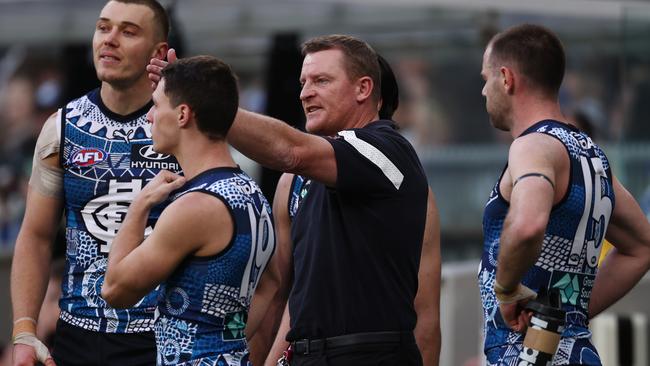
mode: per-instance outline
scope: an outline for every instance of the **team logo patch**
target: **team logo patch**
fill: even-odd
[[[578,281],[578,276],[576,275],[572,277],[570,274],[565,274],[558,282],[553,285],[553,288],[559,288],[563,304],[564,303],[568,303],[572,305],[576,305],[578,297],[580,294],[580,285]]]
[[[108,155],[104,150],[97,148],[83,148],[76,151],[72,154],[70,158],[70,162],[78,166],[83,167],[91,166],[97,164],[106,160]]]
[[[142,189],[144,185],[144,180],[140,179],[135,179],[125,182],[119,182],[111,178],[109,181],[108,192],[104,195],[98,196],[87,202],[87,203],[80,212],[87,230],[100,244],[100,252],[107,254],[110,250],[110,246],[126,216],[130,204],[134,198]],[[144,235],[147,236],[151,233],[153,227],[149,226],[145,230]]]
[[[245,339],[244,330],[246,326],[247,316],[246,312],[240,311],[242,312],[229,313],[225,315],[224,320],[224,330],[222,334],[224,341],[231,341],[236,340]]]
[[[171,156],[159,153],[155,151],[154,150],[152,145],[143,145],[145,146],[141,146],[138,150],[139,155],[144,158],[151,160],[163,160],[167,159]]]
[[[131,168],[146,169],[163,169],[177,172],[181,171],[180,166],[174,156],[160,153],[155,151],[152,145],[132,144],[131,147]]]
[[[588,304],[595,279],[595,275],[583,273],[573,273],[555,270],[552,273],[550,278],[549,289],[557,289],[560,295],[562,304],[575,306],[584,309],[588,309]]]

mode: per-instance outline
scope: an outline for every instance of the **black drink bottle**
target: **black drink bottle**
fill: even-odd
[[[551,366],[553,358],[556,352],[565,323],[565,311],[560,308],[559,294],[551,292],[548,297],[542,295],[536,299],[531,301],[526,305],[526,309],[532,312],[532,317],[523,342],[523,349],[519,356],[517,366]]]

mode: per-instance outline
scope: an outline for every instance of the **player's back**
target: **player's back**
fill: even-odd
[[[275,240],[270,207],[256,183],[238,168],[215,168],[200,174],[189,181],[173,196],[174,200],[190,192],[202,192],[220,199],[231,213],[234,224],[234,232],[232,240],[223,251],[211,256],[186,258],[166,282],[165,290],[159,300],[157,309],[156,332],[159,365],[174,365],[186,362],[226,365],[247,365],[248,354],[244,331],[250,302],[256,286],[274,250]]]
[[[602,150],[585,134],[571,126],[557,121],[547,120],[536,123],[521,135],[532,133],[542,133],[557,139],[565,146],[569,157],[571,171],[566,196],[552,208],[544,237],[541,253],[535,265],[524,275],[522,283],[537,292],[558,292],[563,310],[567,311],[565,331],[561,334],[564,338],[583,339],[587,342],[591,334],[588,328],[588,305],[597,269],[599,255],[614,203],[613,183],[608,160]],[[519,344],[524,339],[521,335],[513,332],[507,327],[501,317],[493,289],[499,248],[499,240],[509,205],[499,191],[500,178],[493,189],[485,211],[483,223],[484,235],[484,250],[479,273],[479,283],[485,316],[486,350],[508,344]],[[568,357],[577,351],[579,345],[563,340],[558,354]],[[583,347],[593,348],[588,342]]]

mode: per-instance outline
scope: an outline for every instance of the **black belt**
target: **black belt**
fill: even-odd
[[[300,355],[306,355],[326,349],[355,345],[379,343],[404,343],[415,344],[415,339],[412,332],[394,332],[380,332],[358,333],[319,339],[303,339],[291,342],[293,352]]]

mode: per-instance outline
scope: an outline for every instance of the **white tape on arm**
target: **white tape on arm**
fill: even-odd
[[[498,300],[500,304],[509,304],[521,301],[522,300],[531,300],[536,298],[537,294],[533,290],[522,284],[518,284],[517,288],[511,291],[504,291],[502,286],[500,286],[495,280],[495,293]]]
[[[30,186],[46,196],[57,198],[63,198],[63,169],[58,164],[52,165],[44,160],[59,153],[60,136],[57,131],[58,121],[58,115],[56,112],[46,121],[39,136],[35,147],[32,165],[32,173],[29,182]]]
[[[37,358],[39,362],[45,363],[47,359],[51,358],[49,350],[35,335],[31,333],[24,332],[16,335],[13,340],[13,345],[20,344],[30,346],[34,348],[36,353]]]

